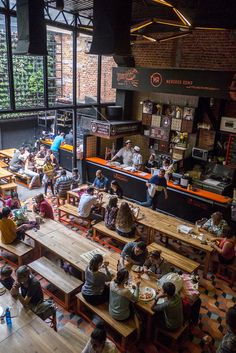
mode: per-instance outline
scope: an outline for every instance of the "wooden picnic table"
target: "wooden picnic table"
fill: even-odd
[[[13,156],[16,150],[16,148],[12,148],[8,149],[4,149],[0,150],[0,159],[6,161],[8,163],[9,161]]]
[[[201,242],[200,237],[200,233],[203,233],[208,241],[215,237],[205,230],[196,231],[194,224],[178,218],[161,213],[162,212],[155,211],[149,208],[138,205],[135,203],[127,201],[132,208],[139,208],[139,213],[137,223],[143,226],[147,229],[147,244],[150,244],[152,241],[156,232],[167,237],[181,242],[206,253],[206,256],[204,260],[204,269],[203,274],[205,277],[209,269],[210,257],[213,251],[214,251],[212,247],[205,243]],[[178,227],[183,224],[194,228],[195,238],[188,234],[183,234],[178,232]],[[80,200],[79,199],[78,191],[72,190],[68,192],[68,200],[75,204],[76,200]],[[105,208],[109,201],[109,194],[102,191],[103,197],[103,202],[102,206]],[[119,204],[125,200],[119,199],[118,204]],[[85,186],[83,184],[83,189]]]
[[[9,171],[3,168],[0,168],[0,179],[2,179],[8,182],[9,183],[13,182],[12,181],[13,175],[14,174]]]

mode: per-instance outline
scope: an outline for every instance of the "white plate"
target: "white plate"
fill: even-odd
[[[154,299],[156,295],[156,293],[155,289],[148,287],[144,287],[140,289],[139,300],[143,301],[145,302],[150,301]],[[151,296],[147,298],[142,297],[142,295],[144,295],[147,294]]]

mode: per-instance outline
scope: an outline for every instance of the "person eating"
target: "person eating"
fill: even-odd
[[[160,251],[155,250],[150,253],[148,258],[145,262],[143,267],[144,273],[146,273],[155,277],[158,279],[162,277],[164,275],[171,272],[171,267],[169,263],[165,261],[163,257],[161,255],[161,251]]]
[[[227,226],[227,222],[223,219],[223,215],[222,213],[217,211],[212,214],[210,219],[206,222],[203,224],[202,228],[215,235],[219,237],[222,235],[222,231],[225,226]]]
[[[93,183],[93,187],[94,187],[100,191],[107,191],[108,189],[108,178],[107,178],[103,175],[101,170],[97,170],[96,172],[96,176]]]
[[[147,253],[146,245],[144,242],[140,241],[141,242],[131,242],[125,245],[121,253],[118,266],[119,268],[123,268],[127,265],[126,264],[130,265],[134,265],[143,266],[148,256],[148,251]]]

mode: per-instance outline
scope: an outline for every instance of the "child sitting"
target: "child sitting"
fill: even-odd
[[[14,280],[12,276],[11,276],[13,271],[11,267],[7,265],[1,267],[0,272],[0,282],[6,289],[11,290],[12,287],[14,283]]]

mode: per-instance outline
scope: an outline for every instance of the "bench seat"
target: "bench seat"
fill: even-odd
[[[7,191],[12,191],[16,192],[17,190],[17,184],[13,182],[9,183],[3,184],[0,184],[0,191],[3,197],[4,197]]]
[[[71,347],[78,352],[82,352],[87,343],[90,338],[78,328],[74,325],[72,323],[68,322],[58,333],[62,336]]]
[[[21,241],[16,241],[11,244],[5,244],[0,241],[0,248],[5,251],[10,253],[16,256],[18,261],[18,266],[20,266],[24,264],[24,258],[28,255],[33,251],[33,248],[25,243]],[[13,263],[7,259],[0,255],[5,261],[12,263],[13,266],[17,265]]]
[[[153,243],[149,245],[148,244],[147,248],[149,252],[154,251],[154,250],[161,251],[161,255],[168,263],[181,270],[185,272],[190,273],[197,271],[201,264],[188,258],[176,252],[156,243]]]
[[[66,214],[66,216],[72,216],[78,219],[80,219],[88,223],[88,227],[82,227],[80,228],[87,229],[91,227],[91,220],[80,216],[78,212],[78,207],[72,205],[67,203],[68,204],[62,205],[59,208],[58,206],[59,219],[60,223],[62,221],[68,222],[64,219],[63,218],[63,214]],[[73,223],[72,221],[73,225],[75,225],[74,222]],[[80,227],[79,224],[78,227]],[[69,223],[71,223],[70,221]]]
[[[29,266],[30,268],[44,278],[49,282],[55,286],[64,293],[65,300],[63,305],[68,310],[70,306],[70,300],[72,293],[78,293],[83,283],[82,281],[64,272],[65,271],[45,257],[42,257],[30,263]]]
[[[86,318],[87,320],[88,318],[83,314],[82,309],[82,307],[85,306],[95,314],[101,318],[108,326],[118,333],[121,337],[121,349],[124,350],[127,345],[127,340],[131,335],[131,334],[135,333],[137,328],[136,325],[134,318],[131,318],[126,321],[122,322],[116,320],[112,318],[110,314],[109,315],[108,303],[101,304],[96,306],[94,306],[90,304],[83,298],[82,293],[80,293],[76,295],[77,299],[77,306],[78,314],[80,314]]]
[[[109,246],[111,245],[99,239],[98,235],[102,234],[123,244],[126,244],[130,242],[134,242],[138,240],[141,237],[137,236],[136,236],[129,238],[122,236],[119,235],[116,231],[108,229],[105,225],[105,224],[103,221],[98,223],[93,226],[93,240],[96,241],[100,242],[101,244],[105,244]],[[110,247],[112,247],[119,252],[121,252],[121,250],[112,246]]]

